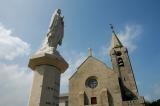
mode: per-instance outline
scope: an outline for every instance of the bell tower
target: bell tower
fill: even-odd
[[[136,84],[134,75],[131,64],[129,57],[127,48],[123,46],[119,39],[118,38],[114,30],[113,31],[113,27],[111,27],[112,29],[112,47],[110,51],[111,60],[112,62],[113,70],[117,72],[118,76],[119,83],[121,91],[122,96],[122,100],[125,101],[135,100],[138,99],[138,91],[137,86]]]

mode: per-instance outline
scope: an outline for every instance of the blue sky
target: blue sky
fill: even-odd
[[[111,31],[109,25],[111,22],[115,27],[117,34],[124,45],[128,47],[131,60],[137,83],[140,95],[144,95],[146,99],[152,100],[160,98],[160,72],[159,68],[160,64],[160,55],[159,42],[160,38],[159,34],[160,28],[160,12],[159,14],[160,6],[160,2],[157,0],[103,0],[100,1],[96,0],[67,0],[19,0],[1,0],[0,7],[0,68],[1,66],[0,75],[0,83],[1,87],[0,94],[0,105],[4,106],[27,106],[29,96],[32,82],[32,72],[27,66],[28,60],[30,55],[36,52],[41,45],[45,37],[52,14],[56,8],[60,8],[64,16],[65,26],[65,33],[63,41],[63,45],[59,48],[59,50],[66,60],[69,62],[70,66],[68,70],[62,75],[61,86],[61,92],[64,93],[68,91],[67,87],[68,83],[67,79],[74,73],[76,68],[80,65],[87,56],[88,48],[92,48],[93,50],[94,56],[103,61],[109,66],[111,67],[110,56],[106,53],[108,53],[111,41]]]

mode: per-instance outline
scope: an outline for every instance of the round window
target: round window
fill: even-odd
[[[98,85],[98,81],[97,83],[96,77],[89,77],[86,81],[86,86],[92,88],[92,89],[96,87]]]

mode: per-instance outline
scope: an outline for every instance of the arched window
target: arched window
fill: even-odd
[[[109,91],[107,91],[108,101],[109,106],[114,106],[114,103],[113,98]]]
[[[84,91],[84,105],[89,105],[89,101],[88,97]]]
[[[118,62],[119,67],[120,66],[124,66],[124,63],[122,58],[120,57],[117,58]]]

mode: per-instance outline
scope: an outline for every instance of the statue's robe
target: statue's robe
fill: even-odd
[[[57,10],[52,16],[52,17],[49,27],[47,34],[47,35],[44,42],[42,46],[38,52],[45,52],[43,51],[47,52],[52,53],[56,51],[57,47],[57,46],[62,44],[62,40],[64,35],[64,25],[63,16],[61,16],[60,11],[61,10]]]
[[[56,12],[56,13],[53,14],[51,22],[49,28],[47,35],[48,39],[48,44],[49,46],[57,48],[58,43],[60,46],[62,44],[62,40],[64,35],[64,25],[63,18],[58,12],[57,14],[58,9]]]

